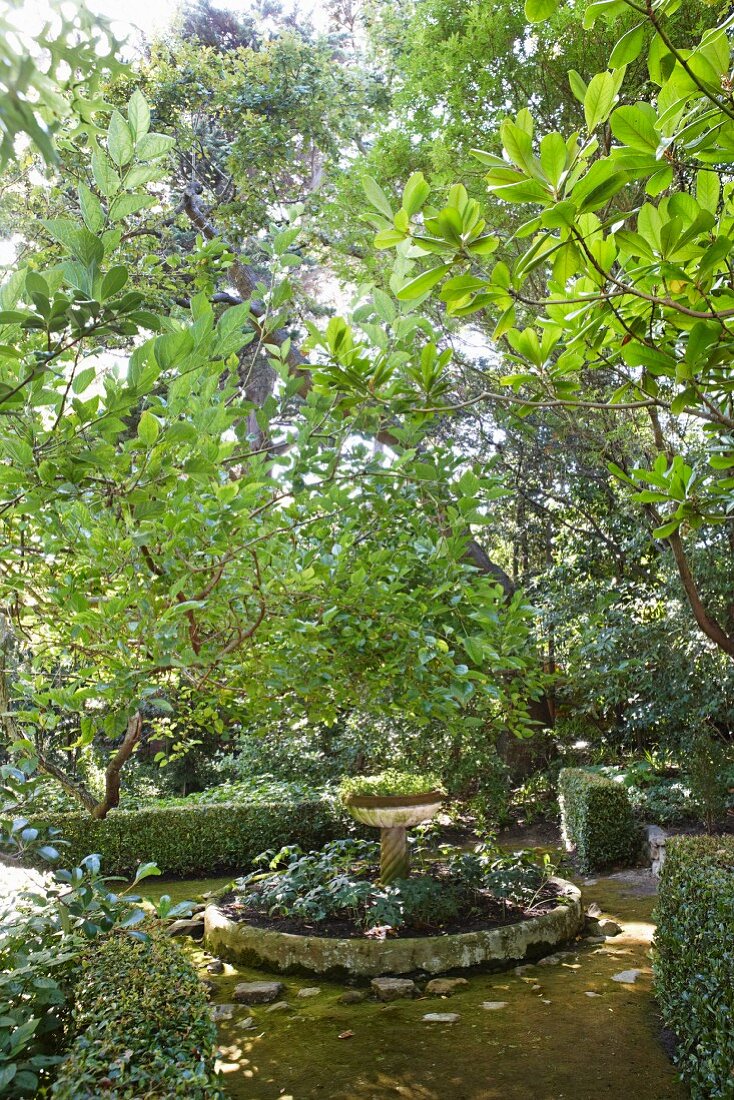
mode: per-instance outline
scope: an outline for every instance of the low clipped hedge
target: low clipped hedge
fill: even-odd
[[[567,843],[574,845],[581,868],[585,871],[604,868],[616,864],[629,864],[637,861],[641,847],[641,835],[626,790],[622,785],[589,770],[580,768],[561,770],[559,777],[559,800],[561,808],[562,830]]]
[[[734,837],[682,836],[669,839],[661,875],[656,913],[657,925],[654,942],[654,969],[656,993],[666,1025],[672,1029],[678,1040],[675,1058],[695,1100],[734,1099],[734,901]]]
[[[73,1016],[75,1039],[50,1091],[57,1100],[94,1100],[102,1096],[112,1100],[185,1097],[191,1100],[218,1100],[224,1096],[214,1071],[216,1033],[203,985],[177,945],[159,929],[150,929],[148,942],[140,942],[125,934],[117,934],[89,950],[76,983]]]
[[[62,865],[77,864],[88,853],[99,853],[105,874],[129,875],[141,862],[154,861],[166,875],[210,876],[218,871],[241,870],[264,850],[295,843],[305,849],[316,848],[345,833],[343,815],[326,799],[296,803],[254,803],[181,806],[111,811],[104,820],[97,821],[85,813],[50,814],[35,818],[32,822],[58,828],[69,845],[60,849]]]

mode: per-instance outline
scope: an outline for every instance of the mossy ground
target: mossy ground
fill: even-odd
[[[293,1008],[269,1014],[266,1007],[235,1006],[234,1018],[220,1027],[221,1066],[228,1093],[236,1100],[387,1100],[398,1097],[410,1100],[593,1100],[631,1096],[638,1100],[673,1100],[687,1096],[661,1044],[659,1020],[651,990],[650,947],[654,899],[645,873],[632,872],[598,878],[583,889],[586,903],[594,902],[624,926],[624,934],[601,944],[578,943],[556,966],[532,966],[520,973],[468,974],[469,985],[449,999],[431,998],[382,1004],[370,1001],[350,1006],[337,1003],[345,985],[315,978],[287,979],[283,997]],[[216,981],[215,1002],[230,1003],[236,982],[267,977],[261,970],[228,967]],[[160,891],[183,896],[222,884],[217,882],[161,885]],[[426,1012],[456,1012],[461,1019],[455,1024],[427,1024],[421,1019]],[[612,975],[629,968],[643,971],[633,985],[613,982]],[[299,988],[318,985],[321,994],[303,1000],[297,996]],[[506,1001],[506,1007],[492,1011],[481,1008],[484,1001]],[[255,1027],[246,1031],[238,1025],[251,1014]],[[193,952],[203,967],[203,952]]]

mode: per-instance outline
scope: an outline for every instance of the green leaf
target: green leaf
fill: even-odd
[[[400,301],[407,301],[419,298],[433,288],[452,268],[452,264],[443,264],[424,272],[404,285],[398,292],[396,296]]]
[[[421,172],[416,172],[410,177],[405,186],[403,194],[402,207],[410,217],[421,209],[430,194],[430,187]]]
[[[92,233],[96,234],[100,233],[105,224],[105,216],[100,201],[86,184],[80,183],[78,189],[79,201],[83,219],[87,227]]]
[[[660,539],[665,539],[679,529],[681,521],[677,519],[668,522],[660,526],[653,530],[653,537]]]
[[[603,72],[595,75],[590,82],[584,98],[584,110],[587,128],[591,132],[602,122],[606,120],[613,106],[615,97],[614,78],[610,72]]]
[[[386,229],[376,235],[374,239],[374,244],[377,249],[386,249],[394,247],[407,239],[406,234],[402,232],[392,229]]]
[[[118,167],[123,167],[131,161],[134,151],[134,143],[128,126],[120,112],[116,109],[112,114],[107,133],[107,145],[109,156]]]
[[[157,419],[149,410],[145,410],[142,414],[138,426],[137,436],[146,447],[150,447],[154,445],[159,435],[160,429],[159,423]]]
[[[150,206],[154,205],[157,200],[152,195],[130,194],[120,194],[115,198],[110,207],[109,213],[111,221],[115,222],[121,220],[130,215]]]
[[[367,175],[362,178],[361,183],[366,196],[371,205],[387,218],[392,221],[393,217],[393,212],[388,197],[376,181],[371,177]]]
[[[613,113],[610,122],[612,132],[615,138],[622,143],[634,149],[655,153],[660,140],[660,135],[655,128],[656,116],[655,110],[648,104],[643,102],[639,102],[633,105],[622,106]]]
[[[544,21],[554,14],[559,5],[560,0],[525,0],[524,10],[526,19],[531,23],[536,23]]]
[[[41,221],[52,237],[83,265],[88,267],[95,262],[101,262],[104,255],[104,248],[101,241],[85,227],[78,225],[69,219],[56,218]]]
[[[79,372],[74,378],[72,385],[72,389],[75,394],[83,393],[85,389],[89,386],[96,376],[96,368],[90,367]]]
[[[114,296],[126,283],[128,279],[128,270],[123,266],[115,266],[105,276],[102,282],[101,291],[101,300],[104,301]]]
[[[642,22],[625,33],[617,42],[610,57],[609,64],[609,69],[615,69],[632,62],[638,57],[644,44],[646,23]]]
[[[713,214],[717,213],[721,189],[719,174],[715,169],[709,170],[699,170],[696,174],[696,198],[701,207]]]
[[[576,70],[568,70],[569,83],[571,90],[580,103],[584,103],[588,88],[587,84]]]
[[[150,109],[142,93],[137,89],[130,100],[127,111],[129,128],[134,142],[137,143],[144,135],[148,133],[150,126]]]
[[[169,136],[156,133],[149,133],[142,137],[137,144],[135,152],[138,159],[142,161],[146,161],[155,160],[165,155],[172,149],[175,144],[175,139]]]
[[[96,185],[105,198],[112,198],[120,188],[120,177],[102,150],[97,148],[93,151],[91,159],[92,172]]]
[[[148,877],[161,875],[161,871],[155,862],[149,862],[139,865],[134,878],[134,884],[136,884],[144,879]]]
[[[566,143],[561,134],[556,132],[545,135],[542,139],[540,145],[540,155],[541,167],[544,174],[554,188],[556,188],[565,169],[568,157]]]
[[[128,190],[132,190],[158,180],[162,178],[165,172],[165,166],[154,164],[132,165],[126,173],[123,182],[124,187]]]

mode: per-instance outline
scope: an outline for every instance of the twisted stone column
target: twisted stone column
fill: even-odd
[[[386,885],[398,878],[407,878],[409,873],[409,856],[407,842],[407,831],[405,827],[398,826],[381,829],[381,845],[380,880],[382,885]]]

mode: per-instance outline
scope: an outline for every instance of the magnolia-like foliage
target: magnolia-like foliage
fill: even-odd
[[[509,604],[493,578],[477,576],[464,558],[470,527],[488,522],[492,500],[503,491],[493,477],[476,474],[448,446],[420,454],[422,415],[402,426],[400,457],[373,448],[361,434],[362,413],[318,382],[293,405],[300,383],[273,352],[271,363],[283,372],[283,387],[258,409],[244,399],[238,352],[255,339],[269,347],[262,315],[255,322],[247,301],[217,313],[206,292],[193,296],[188,315],[160,316],[146,309],[143,291],[126,292],[127,270],[117,257],[129,225],[145,226],[173,139],[150,132],[149,105],[137,91],[124,114],[113,110],[104,139],[91,145],[89,183],[78,185],[79,218],[55,218],[43,224],[50,240],[41,256],[57,259],[41,270],[19,270],[2,290],[0,369],[0,535],[4,546],[0,593],[29,652],[17,684],[26,704],[17,714],[30,738],[24,749],[53,744],[56,727],[79,733],[67,748],[84,750],[103,726],[114,737],[145,695],[154,695],[159,712],[184,684],[203,701],[250,718],[296,706],[316,720],[333,721],[342,707],[373,707],[421,722],[454,717],[471,701],[500,729],[529,733],[527,700],[540,686],[530,638],[530,612],[519,594]],[[344,358],[352,346],[344,324],[335,321],[322,339]],[[129,338],[137,345],[125,366],[108,365],[108,350]],[[272,242],[283,268],[296,235],[290,228]],[[132,721],[117,757],[121,763],[133,751],[141,726]],[[435,368],[436,351],[426,345],[422,370]],[[254,448],[251,415],[267,444]]]
[[[645,9],[630,0],[603,0],[588,5],[584,24],[590,31],[598,18],[611,20],[631,8],[640,20],[613,48],[609,69],[586,82],[576,71],[569,73],[570,86],[585,107],[586,131],[536,135],[531,107],[501,125],[503,157],[476,151],[477,158],[488,168],[487,187],[503,202],[527,206],[529,218],[514,234],[521,253],[512,266],[500,261],[487,272],[483,259],[499,243],[487,233],[480,207],[457,184],[443,209],[428,207],[429,192],[418,175],[409,180],[397,215],[372,180],[366,184],[367,197],[380,215],[377,247],[393,247],[414,259],[422,252],[435,256],[433,265],[401,283],[397,299],[423,299],[436,287],[451,316],[464,317],[483,309],[498,314],[495,339],[503,338],[518,370],[504,378],[521,411],[559,402],[582,407],[586,402],[646,411],[661,428],[655,468],[616,472],[639,490],[636,499],[659,510],[658,538],[708,522],[728,522],[734,503],[734,414],[731,373],[734,297],[730,283],[734,193],[728,171],[734,156],[734,114],[729,37],[732,17],[706,31],[698,44],[677,48],[666,33],[667,18],[678,8],[677,0],[663,0]],[[707,459],[693,466],[671,450],[663,433],[683,417],[698,424]],[[645,51],[655,95],[652,101],[624,102],[626,67]],[[544,19],[557,5],[528,1],[530,19]],[[516,326],[529,310],[541,316],[531,328]]]

